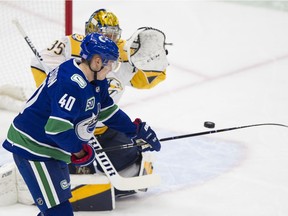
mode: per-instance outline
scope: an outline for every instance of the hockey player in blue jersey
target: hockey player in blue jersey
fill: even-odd
[[[93,147],[89,145],[89,141],[93,135],[96,123],[99,118],[106,125],[125,134],[132,139],[142,139],[150,144],[150,150],[160,151],[161,146],[154,131],[143,122],[136,121],[132,122],[128,116],[117,106],[109,96],[106,75],[117,61],[119,56],[118,48],[115,43],[108,38],[97,33],[87,34],[81,45],[81,63],[73,59],[66,61],[49,73],[46,79],[27,102],[25,107],[13,121],[9,129],[7,137],[3,144],[4,148],[13,153],[14,160],[31,193],[36,204],[41,211],[37,216],[72,216],[73,212],[69,199],[71,197],[69,173],[67,163],[83,166],[87,165],[94,161],[95,155]]]

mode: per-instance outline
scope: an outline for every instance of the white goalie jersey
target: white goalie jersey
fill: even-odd
[[[116,104],[118,103],[125,90],[126,85],[139,89],[149,89],[154,87],[166,78],[166,68],[168,64],[165,56],[164,66],[162,70],[153,70],[152,68],[148,70],[146,68],[142,70],[135,67],[131,61],[130,56],[134,55],[137,52],[141,52],[143,51],[132,47],[136,44],[129,42],[129,59],[127,53],[127,48],[125,40],[120,39],[117,43],[120,55],[119,60],[119,66],[117,70],[110,72],[107,76],[110,85],[109,90],[110,95]],[[63,62],[72,58],[80,58],[80,45],[84,37],[83,35],[77,34],[71,34],[73,35],[66,36],[61,39],[55,41],[47,48],[41,51],[40,54],[43,60],[42,63],[48,71],[45,71],[43,65],[38,61],[36,57],[33,58],[31,64],[31,69],[37,88],[43,82],[49,72]],[[96,135],[102,134],[108,129],[99,122],[95,134]],[[164,50],[165,37],[162,40]],[[150,49],[153,45],[150,40],[151,45]],[[151,27],[147,30],[151,31]],[[135,35],[134,38],[139,39]],[[147,58],[151,59],[148,55]]]
[[[46,68],[49,71],[45,71],[43,65],[38,61],[36,57],[32,59],[31,64],[31,68],[37,87],[43,82],[47,74],[56,67],[65,61],[72,58],[76,58],[80,59],[80,44],[84,37],[83,35],[73,34],[65,37],[52,43],[51,46],[41,51],[40,54],[42,58]],[[113,71],[108,74],[107,78],[110,84],[109,92],[113,99],[116,104],[119,100],[125,88],[125,86],[130,85],[130,81],[134,75],[133,66],[126,62],[120,62],[121,65],[117,71]]]

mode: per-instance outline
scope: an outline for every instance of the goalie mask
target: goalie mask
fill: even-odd
[[[91,15],[89,19],[85,24],[85,33],[86,35],[90,33],[96,32],[104,35],[108,37],[115,42],[116,42],[120,39],[122,30],[119,26],[119,22],[118,19],[115,14],[111,12],[104,9],[101,9],[96,11]]]

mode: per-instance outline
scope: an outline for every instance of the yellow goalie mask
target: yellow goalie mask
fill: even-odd
[[[90,33],[96,32],[104,35],[108,37],[112,40],[117,43],[118,40],[120,39],[122,30],[119,26],[119,22],[118,19],[115,14],[111,12],[104,9],[99,9],[92,14],[89,19],[85,24],[85,33],[86,35]]]

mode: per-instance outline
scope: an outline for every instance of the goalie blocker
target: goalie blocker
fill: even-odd
[[[105,174],[99,172],[92,174],[85,173],[85,169],[78,168],[77,173],[79,174],[70,174],[72,198],[70,200],[74,211],[106,211],[115,209],[115,202],[116,198],[124,197],[139,192],[146,192],[148,189],[143,189],[126,191],[122,191],[115,189]],[[28,189],[28,188],[14,163],[10,163],[0,167],[0,206],[5,206],[17,203],[21,203],[27,205],[33,205],[34,203],[33,199]],[[155,160],[152,155],[148,153],[142,153],[142,160],[138,164],[134,164],[118,173],[123,177],[132,175],[139,176],[150,174],[152,174],[153,170],[152,162]]]

